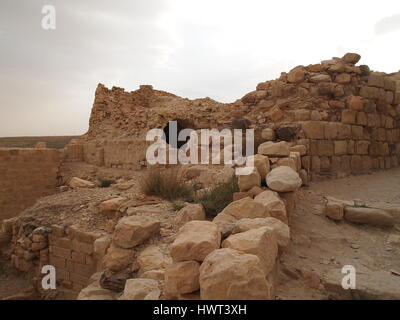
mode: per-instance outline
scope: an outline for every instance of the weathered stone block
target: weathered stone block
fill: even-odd
[[[347,154],[347,141],[345,140],[336,140],[338,141],[334,141],[334,154],[337,155],[343,155]]]
[[[342,114],[341,119],[342,123],[349,124],[355,124],[356,122],[356,111],[347,109],[345,110],[343,110],[341,116]]]

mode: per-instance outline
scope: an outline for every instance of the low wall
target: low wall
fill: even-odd
[[[49,195],[56,192],[57,179],[61,156],[61,151],[50,149],[28,149],[0,148],[0,220],[10,218],[15,216],[28,207],[34,204],[37,199],[43,196]]]

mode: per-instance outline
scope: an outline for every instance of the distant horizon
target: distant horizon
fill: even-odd
[[[287,72],[299,65],[309,65],[354,51],[362,56],[360,63],[368,65],[371,69],[388,73],[400,71],[399,51],[395,44],[400,37],[400,2],[396,0],[383,0],[378,3],[338,1],[328,9],[316,0],[301,2],[290,0],[283,2],[226,0],[214,1],[175,0],[121,1],[117,4],[102,0],[92,0],[68,2],[59,0],[50,1],[56,12],[54,29],[43,28],[43,7],[49,3],[44,0],[2,0],[0,4],[0,39],[2,59],[0,59],[0,84],[2,91],[0,98],[0,137],[78,136],[87,132],[96,87],[100,82],[110,88],[114,85],[133,92],[142,84],[149,84],[158,89],[191,99],[208,97],[223,103],[233,102],[254,89],[259,82],[279,78],[281,72]]]

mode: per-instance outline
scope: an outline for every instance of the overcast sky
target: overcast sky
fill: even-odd
[[[135,90],[142,84],[152,84],[155,88],[165,90],[189,98],[209,97],[224,102],[232,102],[255,88],[257,83],[278,77],[280,72],[289,70],[297,65],[314,63],[350,52],[356,52],[362,55],[361,63],[367,64],[374,70],[391,72],[400,70],[400,0],[360,1],[316,1],[220,0],[119,0],[114,1],[96,0],[0,0],[0,136],[47,135],[78,135],[86,132],[96,86],[100,82],[109,87],[118,86],[130,91]],[[48,4],[56,8],[56,30],[46,31],[41,28],[42,7]]]

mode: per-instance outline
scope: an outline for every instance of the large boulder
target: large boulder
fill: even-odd
[[[297,67],[293,69],[287,74],[287,78],[288,82],[293,83],[299,83],[305,80],[305,72],[303,67]]]
[[[181,294],[190,293],[197,291],[200,287],[199,280],[199,263],[195,261],[184,261],[175,263],[167,267],[165,271],[165,292],[167,297],[171,299],[176,298]]]
[[[266,178],[266,183],[270,189],[279,192],[287,192],[294,191],[301,187],[302,181],[299,175],[296,171],[289,167],[285,166],[279,166],[271,171]]]
[[[216,250],[207,256],[200,268],[200,291],[202,300],[264,300],[271,299],[270,288],[261,265],[260,260],[256,255],[248,254],[232,249],[224,248]]]
[[[260,227],[262,228],[253,229],[240,233],[235,234],[230,236],[222,242],[222,247],[234,249],[245,253],[257,255],[260,260],[261,264],[266,276],[270,273],[273,268],[274,267],[278,251],[278,247],[275,233],[274,233],[273,229],[266,227]]]
[[[276,218],[280,220],[286,224],[288,224],[288,219],[286,207],[284,201],[280,198],[278,193],[270,190],[266,190],[254,198],[254,201],[263,205],[268,215],[266,217],[270,216]]]
[[[119,271],[124,269],[130,265],[133,261],[134,254],[133,250],[120,248],[114,245],[111,245],[108,249],[106,254],[103,258],[103,265],[108,269],[114,271]]]
[[[171,244],[171,255],[174,261],[183,261],[188,260],[203,261],[208,254],[220,247],[221,239],[221,233],[218,227],[215,223],[207,221],[191,221],[184,225],[179,231],[174,242]]]
[[[205,210],[204,209],[202,205],[198,204],[189,204],[185,206],[185,207],[178,211],[176,216],[176,220],[175,220],[177,224],[184,224],[190,221],[197,220],[205,220],[206,216]]]
[[[262,178],[266,178],[265,177],[270,171],[270,167],[269,158],[266,156],[259,154],[257,154],[251,157],[254,159],[254,165],[257,170]]]
[[[361,207],[345,207],[344,214],[345,219],[352,222],[377,226],[389,227],[394,225],[394,217],[390,214],[381,209],[377,209]]]
[[[149,217],[143,216],[130,216],[120,219],[115,228],[113,240],[119,246],[123,248],[132,248],[142,243],[160,230],[160,221]]]
[[[347,53],[342,57],[342,61],[346,62],[347,63],[356,64],[361,58],[361,56],[359,54],[355,53]]]
[[[269,141],[259,145],[258,149],[258,153],[262,155],[273,157],[285,157],[290,155],[290,145],[286,142],[283,141],[279,142],[273,142]]]
[[[280,249],[286,248],[290,243],[290,228],[286,224],[281,221],[277,219],[272,217],[264,218],[248,219],[249,218],[242,219],[236,222],[235,226],[232,231],[232,234],[240,233],[248,231],[254,229],[265,227],[271,228],[274,232],[276,236],[277,242]]]
[[[119,300],[157,300],[161,292],[158,286],[158,282],[156,280],[150,279],[134,278],[136,279],[128,279],[126,282],[123,294]]]
[[[99,204],[99,213],[105,213],[117,211],[122,204],[126,201],[126,199],[122,197],[117,197],[103,202]]]
[[[264,206],[250,197],[247,197],[231,203],[219,214],[226,214],[231,216],[237,219],[250,218],[264,218],[270,216]]]
[[[246,175],[240,175],[238,179],[238,183],[239,189],[242,193],[249,190],[256,186],[261,186],[261,177],[257,169],[257,168],[254,167],[250,174]]]
[[[159,247],[154,245],[151,245],[143,250],[138,256],[137,258],[137,262],[139,267],[139,273],[142,274],[148,271],[152,270],[156,270],[165,268],[168,264],[169,262],[168,260],[161,251]]]
[[[85,180],[75,177],[73,177],[69,182],[69,186],[73,188],[94,188],[95,186],[95,184],[89,181]]]

